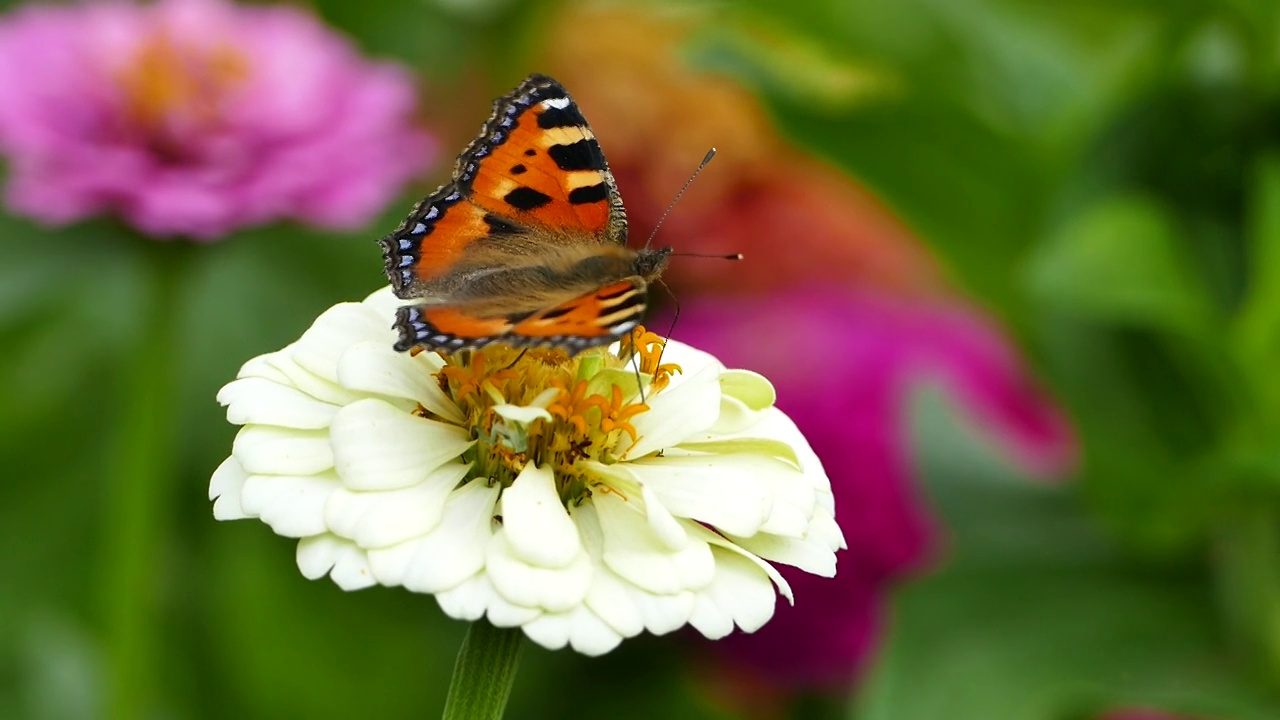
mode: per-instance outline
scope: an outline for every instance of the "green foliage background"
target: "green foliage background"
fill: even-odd
[[[1057,489],[1020,482],[935,394],[921,394],[914,439],[927,494],[950,532],[939,570],[899,592],[883,658],[847,710],[861,720],[1077,720],[1118,704],[1138,704],[1220,718],[1280,718],[1280,523],[1280,363],[1280,7],[1268,0],[1079,0],[1068,4],[1005,0],[750,0],[709,6],[705,42],[690,58],[752,82],[794,142],[861,178],[935,247],[958,283],[1016,331],[1039,370],[1078,423],[1086,460],[1075,484]],[[380,260],[372,241],[397,222],[408,195],[365,232],[343,237],[280,225],[207,246],[143,243],[107,220],[53,230],[0,214],[0,635],[0,717],[93,718],[107,713],[109,689],[125,679],[140,691],[130,717],[421,717],[442,707],[449,669],[464,630],[423,597],[380,588],[349,594],[295,572],[292,545],[256,523],[214,523],[206,496],[208,475],[228,451],[234,433],[212,398],[246,358],[284,345],[333,302],[360,297],[380,284]],[[525,73],[553,4],[321,1],[311,5],[373,55],[398,58],[443,87],[468,76],[498,94]],[[641,638],[599,661],[528,647],[511,703],[510,718],[725,716],[696,688],[679,638]],[[439,93],[425,100],[427,115],[482,114]],[[155,393],[166,405],[161,416],[130,417],[138,392]],[[752,44],[759,27],[787,40],[781,51]],[[168,370],[142,361],[157,342],[170,349]],[[825,81],[840,72],[866,79],[855,93]],[[122,641],[121,623],[144,621],[141,644]],[[122,482],[112,467],[137,467],[139,482]]]

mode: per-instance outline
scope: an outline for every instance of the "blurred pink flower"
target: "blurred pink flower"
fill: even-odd
[[[770,378],[778,391],[777,405],[793,418],[827,467],[836,501],[836,518],[849,542],[834,580],[784,571],[797,596],[805,599],[798,607],[780,606],[774,620],[753,635],[733,634],[712,648],[727,666],[731,684],[741,689],[747,679],[755,690],[837,687],[852,683],[875,648],[882,625],[882,607],[888,584],[923,565],[933,545],[932,521],[914,490],[907,408],[911,388],[924,380],[938,380],[1024,471],[1037,476],[1059,476],[1074,465],[1076,447],[1070,427],[1048,397],[1028,377],[1013,346],[987,319],[957,304],[909,301],[835,287],[728,300],[705,298],[685,303],[673,336],[717,354],[727,365],[757,370]]]
[[[320,226],[351,229],[365,223],[433,156],[434,141],[411,124],[415,99],[410,76],[397,65],[368,61],[345,39],[299,8],[238,5],[220,0],[162,0],[154,5],[119,2],[27,6],[0,19],[0,152],[8,156],[10,176],[5,196],[10,209],[50,223],[65,223],[101,213],[117,213],[146,234],[213,239],[239,227],[289,218]]]

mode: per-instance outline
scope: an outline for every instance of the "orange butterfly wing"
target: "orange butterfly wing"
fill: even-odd
[[[554,246],[607,244],[626,246],[627,222],[620,195],[601,149],[581,112],[562,86],[548,77],[533,74],[512,92],[498,99],[480,134],[457,159],[452,180],[421,201],[397,230],[381,240],[386,272],[398,297],[423,299],[423,304],[401,307],[396,319],[400,351],[416,346],[448,351],[479,347],[497,341],[520,347],[551,346],[576,351],[613,341],[639,323],[647,302],[647,280],[634,270],[600,276],[601,287],[589,289],[592,275],[570,272],[561,277],[538,254],[552,251]],[[537,293],[522,297],[497,293],[492,278],[514,275],[540,285]],[[544,297],[552,307],[530,311],[530,299]]]
[[[449,278],[450,272],[467,266],[468,256],[483,247],[501,249],[503,237],[539,231],[591,241],[625,244],[627,227],[625,211],[613,177],[602,152],[580,111],[561,85],[547,76],[532,75],[512,92],[495,101],[494,110],[479,135],[457,159],[452,180],[418,203],[398,229],[382,239],[385,271],[397,295],[403,298],[431,297],[444,300],[455,289]]]
[[[403,307],[398,311],[396,326],[401,334],[395,348],[402,351],[418,346],[448,351],[476,348],[498,341],[516,347],[559,347],[573,353],[613,341],[638,325],[646,308],[646,281],[639,277],[631,277],[605,286],[550,308],[536,312],[493,318],[481,318],[467,312],[465,307],[421,305]]]

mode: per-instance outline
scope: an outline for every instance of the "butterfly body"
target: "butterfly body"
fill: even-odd
[[[414,301],[397,312],[398,351],[418,347],[448,352],[501,342],[518,347],[558,347],[571,353],[614,341],[637,325],[647,306],[647,285],[663,271],[672,249],[627,248],[627,222],[621,199],[598,143],[574,102],[557,82],[535,74],[497,102],[480,135],[459,157],[451,180],[418,203],[398,229],[381,240],[386,272],[398,297]]]

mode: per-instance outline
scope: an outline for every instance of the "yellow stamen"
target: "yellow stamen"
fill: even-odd
[[[176,114],[203,122],[210,122],[218,117],[225,97],[250,76],[251,67],[247,57],[239,49],[226,45],[204,48],[180,45],[164,31],[155,34],[117,74],[133,122],[145,127],[159,127]]]
[[[663,351],[665,347],[665,340],[655,333],[648,331],[642,326],[637,326],[629,335],[624,337],[620,348],[625,352],[633,352],[639,356],[641,372],[652,374],[657,369]]]
[[[444,356],[445,366],[436,374],[443,390],[458,404],[465,418],[461,423],[478,441],[473,451],[477,476],[505,485],[511,483],[528,461],[554,469],[559,492],[566,505],[588,498],[596,481],[580,467],[585,459],[605,463],[616,462],[623,447],[634,446],[641,436],[632,420],[650,409],[638,396],[635,385],[617,378],[630,379],[629,350],[644,373],[652,376],[651,389],[659,390],[679,367],[657,363],[665,342],[655,334],[641,331],[624,337],[621,350],[616,354],[600,347],[572,357],[558,351],[532,351],[520,357],[513,348],[496,345],[473,351]],[[513,422],[492,409],[503,404],[544,408],[550,416],[527,422]]]

